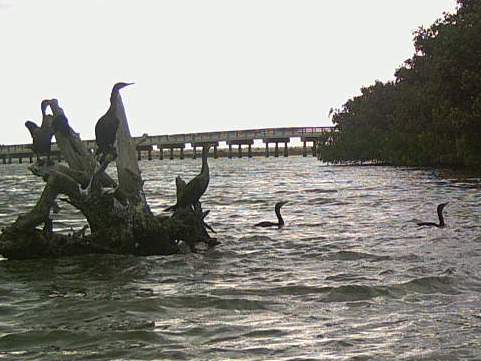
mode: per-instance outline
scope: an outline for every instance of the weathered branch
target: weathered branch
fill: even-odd
[[[205,242],[211,246],[217,244],[216,240],[210,237],[206,230],[211,227],[205,223],[204,219],[208,212],[203,212],[199,202],[197,209],[186,208],[178,210],[171,216],[157,216],[153,215],[146,201],[143,189],[143,182],[137,160],[136,143],[131,136],[120,94],[116,99],[116,114],[120,122],[117,132],[117,156],[116,160],[118,183],[104,172],[112,159],[107,156],[104,162],[99,165],[94,156],[81,141],[79,137],[69,125],[56,131],[55,135],[59,149],[69,166],[47,162],[39,162],[29,167],[33,174],[43,178],[46,183],[43,191],[35,206],[28,212],[19,216],[14,223],[2,231],[0,238],[0,254],[10,258],[54,257],[90,253],[113,253],[143,255],[170,254],[179,252],[179,241],[194,250],[197,243]],[[50,212],[60,194],[67,196],[64,200],[82,212],[90,226],[91,234],[86,236],[84,230],[67,235],[38,230],[36,227],[42,224],[51,225]],[[50,104],[54,117],[61,116],[60,120],[66,121],[65,115],[57,100],[51,100]],[[186,183],[178,176],[176,183],[178,197],[183,193]]]

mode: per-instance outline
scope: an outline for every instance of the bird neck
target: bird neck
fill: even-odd
[[[445,226],[445,224],[443,214],[442,212],[444,211],[442,209],[438,209],[437,214],[438,212],[439,221],[439,225],[441,226]]]
[[[284,221],[282,217],[280,212],[280,208],[276,208],[275,211],[278,221],[279,225],[284,225]]]
[[[209,171],[209,169],[207,159],[207,152],[204,151],[202,155],[202,164],[201,173],[208,173]]]
[[[114,90],[116,89],[112,90],[110,98],[110,103],[111,103],[110,107],[112,108],[114,107],[117,100],[117,98],[119,94],[118,90]]]

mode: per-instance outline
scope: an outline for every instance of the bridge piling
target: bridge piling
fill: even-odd
[[[319,157],[319,151],[323,151],[321,145],[331,140],[335,131],[335,127],[287,127],[285,128],[275,128],[240,130],[220,131],[182,134],[143,136],[142,143],[138,143],[137,150],[142,158],[142,152],[146,152],[149,160],[152,156],[152,146],[156,146],[159,151],[159,160],[169,157],[168,153],[164,155],[162,150],[170,151],[170,160],[174,158],[174,150],[179,149],[180,159],[184,158],[185,145],[190,144],[193,149],[193,158],[198,158],[198,148],[208,144],[214,147],[213,157],[218,158],[221,154],[218,148],[219,142],[225,142],[229,149],[222,153],[230,158],[234,157],[232,146],[238,146],[237,155],[243,156],[243,144],[248,146],[246,152],[248,157],[255,155],[252,148],[255,140],[262,140],[265,144],[265,157],[274,156],[279,157],[279,143],[284,143],[283,156],[289,156],[289,149],[286,144],[293,138],[300,138],[302,143],[302,156],[306,157],[312,150],[313,157]],[[17,159],[23,163],[24,158],[35,163],[35,157],[30,144],[14,144],[10,145],[1,145],[0,150],[0,163],[11,164],[13,159]],[[56,144],[52,142],[52,157],[56,158],[61,155]],[[88,149],[95,149],[95,140],[84,140],[83,142]],[[269,147],[272,143],[276,144],[271,155]],[[141,137],[135,137],[134,140],[140,140]]]
[[[196,147],[194,144],[193,148],[192,159],[196,159],[197,157]]]

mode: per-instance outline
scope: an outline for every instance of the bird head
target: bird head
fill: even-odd
[[[442,203],[437,206],[438,212],[443,210],[446,205],[448,205],[449,202],[444,202],[446,203]]]
[[[37,124],[31,121],[27,121],[26,120],[25,125],[30,132],[32,133],[35,129],[39,128]]]
[[[120,83],[116,83],[113,87],[112,92],[117,92],[121,89],[125,87],[136,83],[132,83],[118,82]]]
[[[203,153],[207,154],[208,153],[211,146],[210,144],[206,144],[208,145],[203,145]]]
[[[278,202],[275,204],[275,208],[279,209],[284,205],[288,203],[287,201],[280,201],[282,202]]]
[[[50,100],[46,99],[45,99],[41,101],[41,107],[42,117],[45,117],[46,113],[46,110],[47,108],[50,104]]]

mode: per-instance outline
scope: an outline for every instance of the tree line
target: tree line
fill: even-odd
[[[321,160],[331,162],[362,161],[374,161],[397,165],[433,165],[472,166],[481,164],[481,0],[457,0],[456,13],[445,13],[428,28],[420,27],[414,34],[415,54],[395,71],[395,79],[387,82],[376,81],[373,85],[361,89],[361,95],[351,98],[340,108],[333,112],[332,120],[337,131],[319,148]]]

